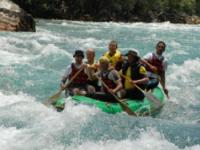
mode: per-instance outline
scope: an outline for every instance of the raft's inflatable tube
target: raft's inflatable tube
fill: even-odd
[[[152,91],[152,94],[159,100],[161,104],[159,107],[155,105],[152,101],[147,99],[146,97],[141,101],[136,100],[128,99],[125,101],[130,109],[135,112],[138,116],[145,115],[151,115],[157,113],[163,106],[165,102],[164,98],[164,94],[162,90],[158,87]],[[100,109],[104,112],[113,114],[122,112],[123,110],[119,103],[109,103],[101,101],[100,100],[87,97],[83,96],[73,96],[72,99],[73,100],[79,103],[96,106],[96,107]],[[53,105],[56,109],[60,111],[60,110],[64,109],[65,102],[65,98],[61,98],[57,100]]]

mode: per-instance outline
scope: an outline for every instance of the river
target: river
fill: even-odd
[[[90,150],[150,150],[200,150],[200,43],[200,25],[194,25],[172,24],[168,22],[160,23],[124,23],[102,22],[87,22],[56,20],[37,20],[37,32],[33,33],[25,32],[0,32],[0,147],[5,150]],[[170,96],[160,114],[154,117],[132,117],[124,113],[113,115],[102,112],[97,108],[81,104],[78,105],[69,98],[66,98],[66,108],[63,112],[59,113],[52,109],[44,106],[41,102],[58,91],[60,80],[65,70],[66,66],[72,62],[74,50],[79,49],[85,50],[90,47],[95,49],[98,59],[107,49],[108,43],[112,40],[117,40],[122,53],[126,53],[130,49],[137,49],[142,56],[155,50],[155,44],[160,40],[166,41],[167,46],[165,55],[168,60],[168,69],[166,75],[166,81]]]

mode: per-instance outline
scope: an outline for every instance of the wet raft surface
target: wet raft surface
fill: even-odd
[[[128,99],[125,101],[130,109],[136,112],[136,114],[140,116],[143,115],[149,115],[154,114],[160,110],[164,104],[165,100],[164,99],[164,95],[162,91],[159,87],[158,87],[154,89],[152,93],[155,97],[159,99],[162,105],[160,107],[154,106],[156,105],[145,97],[143,101]],[[88,105],[92,105],[97,107],[101,109],[102,111],[113,114],[122,112],[123,110],[119,103],[109,103],[98,100],[91,98],[83,96],[73,96],[72,99],[73,100],[79,103],[83,103]],[[65,101],[64,97],[57,100],[57,101],[54,105],[56,108],[61,109],[63,108]]]

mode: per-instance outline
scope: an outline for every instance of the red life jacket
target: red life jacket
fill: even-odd
[[[108,78],[108,76],[110,72],[110,70],[107,74],[106,72],[106,75],[101,74],[101,78],[104,83],[111,89],[112,89],[116,88],[117,84],[116,86],[116,83],[115,83],[111,80]],[[104,86],[104,90],[107,91],[105,87]]]
[[[86,84],[88,79],[88,77],[86,73],[84,72],[84,68],[79,74],[72,82],[73,83],[82,84]],[[70,76],[69,74],[69,79],[71,79],[76,73],[77,71],[78,73],[79,69],[78,70],[72,62],[71,66],[72,70]]]
[[[150,60],[150,64],[156,67],[158,71],[159,72],[155,72],[159,74],[160,73],[163,71],[164,71],[163,60],[164,62],[164,58],[163,56],[161,60],[158,59],[154,53],[152,55],[152,60]],[[147,71],[153,72],[148,66]]]

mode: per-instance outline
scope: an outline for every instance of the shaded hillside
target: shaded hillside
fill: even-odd
[[[194,15],[199,14],[200,0],[122,0],[63,0],[26,0],[28,1],[20,0],[12,0],[19,5],[24,9],[35,17],[40,18],[53,18],[60,19],[81,20],[104,21],[139,21],[150,22],[154,21],[159,22],[166,21],[170,21],[174,23],[186,23],[185,17]]]

